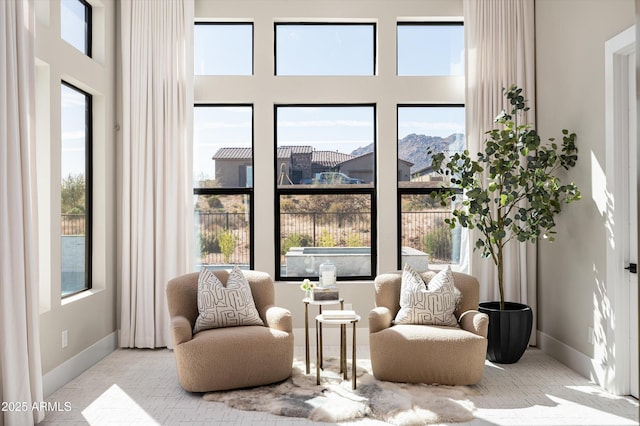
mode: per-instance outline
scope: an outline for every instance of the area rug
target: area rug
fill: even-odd
[[[352,390],[351,365],[348,366],[349,376],[348,380],[343,380],[339,370],[339,361],[335,358],[329,358],[324,360],[324,369],[321,373],[321,385],[316,385],[315,368],[312,364],[311,374],[306,375],[304,361],[294,361],[292,377],[281,383],[253,388],[228,391],[211,392],[202,396],[205,400],[222,402],[233,408],[248,411],[266,411],[278,416],[299,417],[321,422],[341,422],[369,418],[396,425],[423,425],[443,423],[466,422],[473,419],[474,404],[467,398],[476,392],[472,387],[460,386],[438,386],[417,384],[407,384],[378,381],[372,376],[370,360],[357,360],[357,390]]]

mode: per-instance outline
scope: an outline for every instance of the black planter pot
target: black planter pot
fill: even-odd
[[[500,311],[500,302],[483,302],[479,304],[479,311],[485,313],[489,316],[487,359],[493,362],[504,364],[516,363],[522,356],[528,345],[532,328],[533,317],[531,308],[527,305],[513,302],[505,302],[505,309]]]

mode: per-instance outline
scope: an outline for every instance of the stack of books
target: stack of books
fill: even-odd
[[[356,314],[354,310],[323,310],[323,318],[329,320],[347,320],[356,318]]]
[[[339,292],[337,288],[327,288],[317,287],[313,289],[312,297],[314,301],[318,301],[337,300],[339,299]]]

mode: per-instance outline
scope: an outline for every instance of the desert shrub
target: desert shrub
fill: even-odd
[[[336,247],[337,243],[335,239],[331,233],[327,230],[322,230],[320,237],[320,242],[319,246],[322,247]]]
[[[220,248],[216,234],[210,230],[203,230],[200,234],[200,249],[201,257],[211,253],[220,253]]]
[[[217,237],[218,244],[223,255],[225,263],[229,263],[231,257],[235,250],[238,241],[238,237],[234,233],[233,231],[228,229],[223,229]]]
[[[346,241],[346,245],[349,247],[361,247],[364,245],[360,234],[349,234]]]
[[[308,247],[312,245],[313,241],[310,235],[295,233],[288,236],[282,240],[281,250],[281,254],[286,254],[291,247]]]
[[[443,223],[434,227],[424,235],[423,240],[425,251],[433,257],[438,258],[450,258],[452,251],[452,245],[451,230],[448,225]]]
[[[206,200],[208,205],[210,209],[216,209],[223,208],[223,205],[218,195],[209,195]]]

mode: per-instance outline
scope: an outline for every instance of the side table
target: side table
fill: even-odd
[[[318,314],[322,314],[322,307],[326,305],[331,305],[340,304],[340,309],[344,309],[344,299],[340,298],[335,300],[328,300],[318,301],[311,298],[304,298],[303,301],[305,305],[305,348],[306,370],[306,374],[310,374],[310,352],[309,331],[308,305],[317,305],[319,310]],[[320,324],[320,341],[322,342],[322,327]],[[321,350],[321,360],[322,358],[322,348]],[[318,327],[318,324],[315,325]],[[341,337],[342,340],[342,334]]]
[[[345,381],[347,378],[346,345],[346,326],[352,323],[352,389],[356,390],[356,323],[360,320],[360,316],[356,314],[353,318],[339,319],[326,319],[323,314],[321,314],[316,317],[316,358],[316,382],[318,386],[320,383],[320,366],[322,362],[322,343],[319,336],[319,330],[323,323],[324,324],[340,325],[341,333],[340,345],[340,371],[343,372]]]

